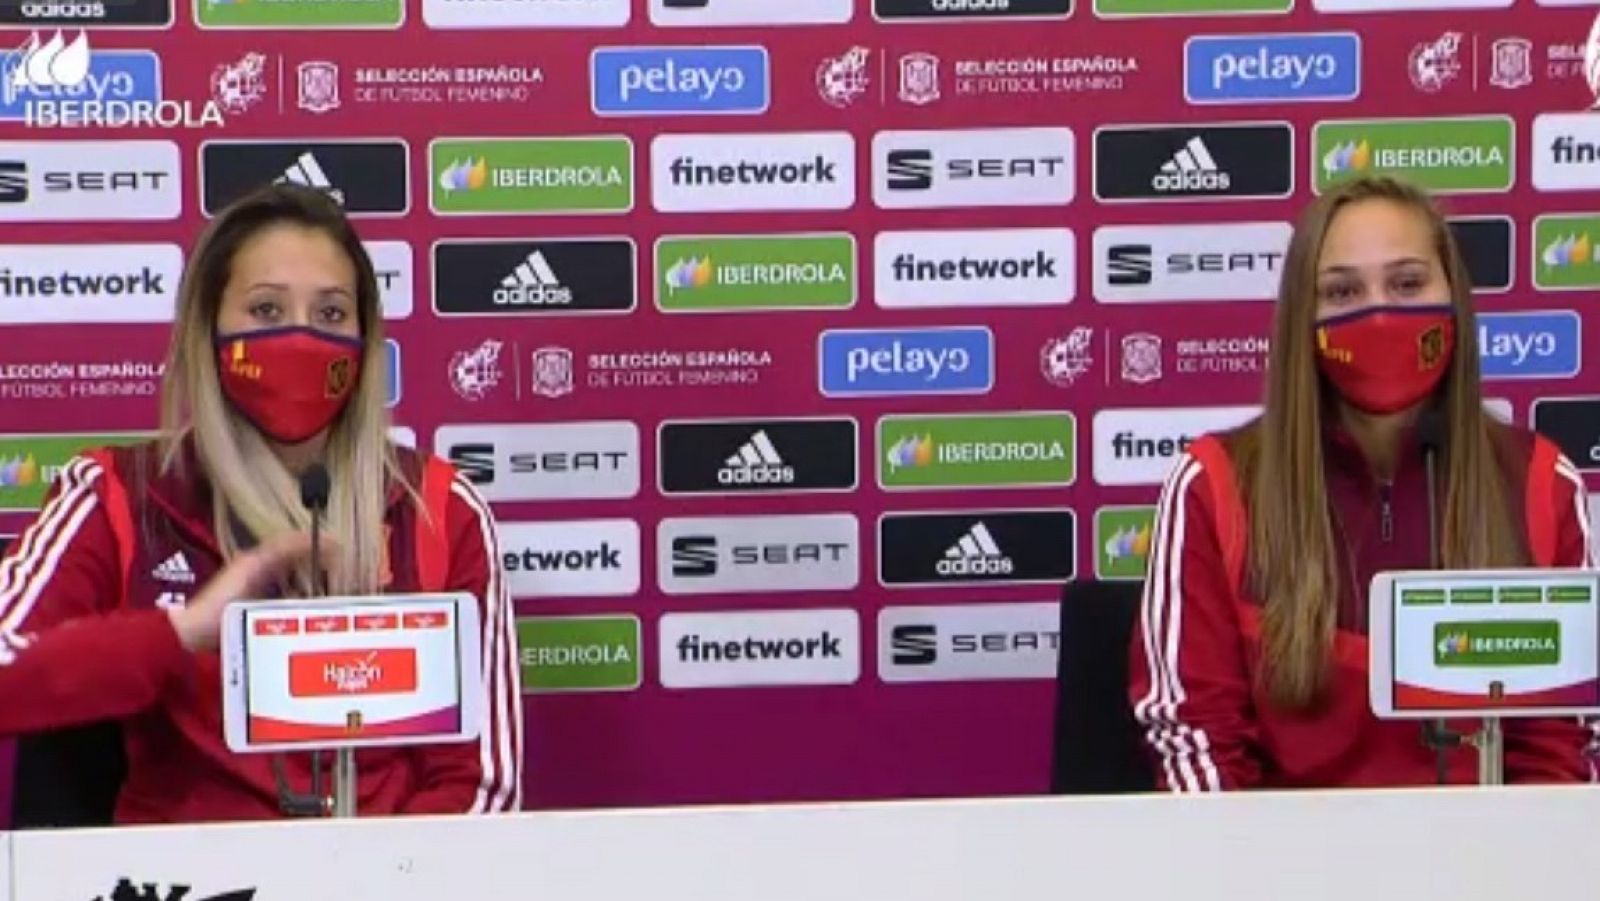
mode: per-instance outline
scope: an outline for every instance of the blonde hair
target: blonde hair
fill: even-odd
[[[1341,582],[1331,509],[1325,484],[1322,433],[1324,409],[1332,395],[1316,364],[1315,330],[1319,258],[1330,223],[1347,205],[1370,200],[1390,201],[1415,211],[1427,221],[1434,249],[1448,279],[1455,320],[1456,343],[1449,367],[1429,403],[1439,404],[1445,441],[1440,460],[1440,562],[1447,569],[1523,565],[1527,555],[1512,519],[1497,448],[1501,428],[1482,408],[1475,316],[1470,279],[1451,229],[1431,199],[1416,187],[1389,177],[1365,177],[1343,183],[1311,204],[1296,228],[1287,252],[1270,346],[1264,410],[1260,420],[1231,439],[1249,519],[1248,589],[1263,602],[1263,679],[1273,702],[1291,709],[1309,707],[1326,687]]]
[[[225,560],[242,550],[234,523],[257,541],[310,527],[310,515],[301,503],[298,480],[274,454],[265,438],[229,405],[220,390],[215,341],[218,312],[236,254],[248,240],[267,228],[286,225],[320,231],[341,247],[356,269],[357,309],[363,347],[358,382],[328,434],[324,462],[332,480],[324,531],[338,546],[325,564],[328,591],[335,594],[377,593],[387,552],[384,523],[390,480],[398,481],[414,499],[416,491],[403,476],[388,435],[384,334],[378,287],[372,262],[341,208],[320,191],[288,185],[270,185],[245,196],[220,213],[198,238],[182,280],[164,378],[161,408],[162,472],[182,466],[184,440],[191,438],[199,467],[212,489],[214,528]],[[303,594],[310,588],[308,564],[288,581]]]

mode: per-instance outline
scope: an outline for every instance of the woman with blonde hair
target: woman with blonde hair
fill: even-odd
[[[479,494],[443,460],[391,444],[386,410],[383,320],[373,265],[339,205],[317,190],[274,184],[239,200],[213,220],[198,241],[183,277],[163,385],[161,430],[151,443],[82,453],[63,467],[38,515],[0,562],[0,735],[17,735],[108,722],[118,723],[127,764],[114,815],[119,824],[274,818],[284,813],[282,798],[313,785],[311,755],[238,755],[223,743],[220,669],[216,649],[223,606],[238,597],[307,595],[310,514],[301,504],[298,476],[316,463],[327,469],[331,488],[326,509],[326,587],[331,594],[465,590],[479,600],[483,626],[485,717],[478,742],[357,752],[360,815],[505,811],[519,808],[522,725],[510,602],[503,582],[491,513]]]
[[[1543,436],[1496,420],[1484,412],[1471,284],[1451,230],[1429,197],[1414,187],[1384,176],[1350,180],[1317,199],[1301,220],[1289,244],[1276,311],[1263,413],[1240,429],[1198,438],[1178,461],[1161,491],[1141,613],[1131,646],[1131,701],[1164,788],[1174,791],[1210,791],[1264,787],[1396,786],[1476,781],[1476,755],[1470,746],[1436,752],[1415,722],[1378,721],[1368,707],[1367,589],[1376,571],[1429,568],[1435,564],[1423,443],[1436,447],[1438,566],[1449,569],[1592,565],[1584,483],[1572,464]],[[1507,782],[1592,781],[1585,730],[1576,719],[1510,719],[1504,729]]]

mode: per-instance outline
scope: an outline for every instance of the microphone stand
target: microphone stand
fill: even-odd
[[[301,478],[302,501],[311,513],[310,547],[311,589],[314,597],[324,597],[327,593],[325,574],[322,566],[320,540],[322,522],[331,488],[326,468],[320,464],[313,464]],[[336,818],[352,818],[356,816],[358,779],[353,748],[345,747],[336,750],[333,768],[333,796],[331,800],[331,814]],[[320,753],[313,751],[313,768],[316,769]]]
[[[1436,461],[1443,428],[1439,412],[1431,406],[1426,406],[1419,414],[1417,429],[1424,460],[1426,491],[1429,555],[1429,568],[1436,571],[1442,566],[1439,539]],[[1424,741],[1435,753],[1436,780],[1439,785],[1448,785],[1448,751],[1461,745],[1463,737],[1448,728],[1443,718],[1426,721],[1423,725]]]

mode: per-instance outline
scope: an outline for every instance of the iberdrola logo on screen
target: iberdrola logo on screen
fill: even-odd
[[[433,212],[441,215],[601,213],[622,213],[633,209],[633,144],[625,135],[551,138],[441,138],[430,143],[430,196]]]
[[[1467,667],[1545,666],[1559,664],[1561,657],[1561,623],[1555,620],[1508,621],[1454,622],[1435,623],[1435,662],[1438,666]]]
[[[291,28],[360,28],[389,29],[401,27],[405,20],[405,0],[194,0],[196,24],[202,28],[274,29]]]
[[[1413,119],[1336,120],[1316,123],[1313,130],[1313,184],[1319,193],[1349,178],[1385,174],[1404,178],[1436,193],[1498,192],[1511,188],[1515,180],[1515,134],[1512,119],[1502,116]]]

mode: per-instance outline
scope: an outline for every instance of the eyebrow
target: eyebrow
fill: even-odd
[[[1384,268],[1390,269],[1413,265],[1428,265],[1429,260],[1418,257],[1404,257],[1384,264]],[[1319,268],[1319,274],[1340,274],[1358,271],[1360,267],[1345,265],[1336,265]]]

